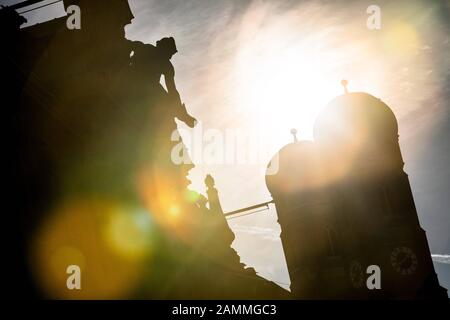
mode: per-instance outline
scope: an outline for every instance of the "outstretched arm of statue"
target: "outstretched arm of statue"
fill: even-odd
[[[175,71],[173,66],[171,62],[167,60],[167,64],[166,64],[163,69],[163,73],[167,90],[170,95],[175,94],[179,96],[176,86],[175,81]]]
[[[189,127],[194,127],[196,123],[196,119],[191,116],[187,111],[184,103],[181,102],[180,95],[176,87],[174,77],[174,70],[171,64],[164,76],[166,86],[169,96],[173,98],[177,109],[176,116],[178,119],[186,123]]]
[[[189,127],[193,128],[196,124],[197,120],[188,113],[186,107],[184,103],[183,102],[180,106],[180,109],[176,116],[178,119],[186,123]]]
[[[180,95],[176,87],[175,83],[174,76],[166,74],[164,76],[165,80],[165,84],[169,95],[170,96],[174,97],[177,103],[181,104],[181,100]]]

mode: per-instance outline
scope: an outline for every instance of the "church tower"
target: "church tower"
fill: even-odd
[[[280,235],[291,280],[291,291],[295,298],[302,299],[339,297],[343,291],[348,292],[348,284],[346,280],[345,262],[343,258],[341,244],[338,238],[339,212],[336,211],[333,193],[324,183],[326,174],[316,143],[299,141],[295,141],[285,147],[272,159],[271,166],[278,161],[278,170],[275,174],[266,176],[266,181],[277,209],[278,219],[282,230]],[[329,286],[330,282],[334,286]]]
[[[404,165],[398,141],[398,127],[396,119],[390,108],[379,99],[365,93],[349,93],[344,94],[331,101],[319,116],[314,127],[314,142],[294,142],[284,147],[271,161],[278,163],[278,172],[266,175],[266,183],[275,203],[282,231],[281,238],[291,279],[291,291],[296,298],[447,298],[446,290],[439,285],[433,266],[425,232],[420,225],[407,174],[403,170]],[[366,284],[368,266],[380,267],[380,289],[369,288]]]

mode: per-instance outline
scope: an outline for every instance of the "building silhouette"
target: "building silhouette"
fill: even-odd
[[[81,201],[89,206],[90,199],[109,199],[133,207],[146,207],[154,221],[152,259],[145,262],[144,279],[126,298],[175,299],[288,298],[288,292],[277,285],[259,276],[253,268],[246,268],[231,245],[234,238],[221,208],[212,176],[207,178],[208,198],[195,193],[190,201],[185,195],[190,181],[186,177],[193,164],[174,164],[171,159],[171,151],[178,142],[170,139],[177,127],[175,119],[190,120],[176,94],[170,95],[160,84],[162,63],[169,65],[168,57],[160,56],[157,46],[130,41],[125,38],[124,27],[134,18],[126,0],[108,1],[106,11],[104,1],[72,0],[64,2],[65,7],[79,5],[81,12],[81,30],[69,30],[66,26],[66,16],[19,30],[26,21],[14,11],[18,6],[0,9],[2,41],[8,49],[1,52],[3,96],[1,104],[6,106],[5,127],[10,143],[7,164],[10,171],[7,179],[9,208],[5,223],[10,231],[6,236],[13,246],[7,246],[8,268],[9,293],[15,297],[78,298],[77,292],[65,290],[65,281],[58,282],[56,291],[34,274],[37,262],[30,258],[30,249],[41,226],[53,216],[52,210],[69,201]],[[72,226],[67,225],[61,239],[52,240],[50,246],[55,251],[61,246],[77,248],[80,242],[89,239],[83,228],[76,237],[70,237]],[[167,206],[174,204],[183,214],[178,218],[183,234],[178,234],[166,224]],[[103,269],[116,276],[121,274],[106,260],[98,260],[104,253],[98,252],[87,262],[92,267],[87,270]],[[102,294],[90,293],[91,283],[86,279],[83,298],[104,298]],[[93,251],[99,245],[93,241],[88,247]],[[40,277],[52,277],[52,271]],[[20,5],[32,4],[37,1],[28,1]]]
[[[278,162],[279,169],[276,174],[266,175],[266,183],[275,203],[282,231],[281,237],[291,280],[291,290],[295,298],[331,299],[342,298],[381,298],[398,299],[421,298],[447,298],[446,290],[439,285],[433,266],[425,232],[420,225],[407,174],[403,170],[404,165],[398,141],[398,128],[396,119],[391,109],[379,99],[365,93],[348,93],[346,88],[346,93],[332,100],[320,114],[314,125],[314,141],[295,141],[281,149],[273,160]],[[381,290],[371,290],[366,286],[367,269],[371,265],[379,266],[381,273]]]

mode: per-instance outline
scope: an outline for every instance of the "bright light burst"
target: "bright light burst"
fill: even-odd
[[[336,26],[328,13],[313,5],[302,6],[279,14],[272,14],[278,10],[275,5],[264,5],[260,3],[249,9],[236,31],[236,50],[231,65],[232,83],[228,83],[226,90],[234,95],[232,101],[252,116],[250,126],[263,128],[275,136],[275,140],[286,142],[289,130],[294,127],[298,130],[300,138],[311,139],[314,122],[319,113],[330,100],[344,92],[340,82],[344,78],[349,79],[349,90],[354,91],[364,91],[385,99],[392,91],[391,78],[400,74],[388,76],[394,66],[403,60],[418,64],[424,63],[416,56],[421,44],[413,26],[405,22],[399,23],[377,33],[372,32],[364,26],[366,15],[361,14],[359,24],[350,19],[347,24]],[[396,79],[398,83],[402,83],[404,79]],[[379,53],[384,53],[382,60]]]
[[[343,92],[339,82],[342,75],[338,72],[339,62],[344,52],[337,52],[329,48],[329,35],[327,30],[310,33],[301,32],[298,17],[290,15],[272,20],[267,14],[267,10],[261,9],[255,9],[242,24],[239,42],[239,51],[236,56],[234,67],[236,86],[234,90],[236,100],[242,108],[246,108],[256,117],[255,122],[259,125],[270,129],[271,133],[277,132],[285,137],[287,132],[293,127],[297,128],[301,137],[308,139],[312,139],[312,127],[315,119],[320,111],[331,98]]]
[[[338,93],[339,85],[335,78],[325,73],[323,64],[327,62],[323,54],[313,52],[302,43],[291,43],[269,32],[266,39],[256,40],[247,44],[238,57],[236,69],[240,76],[240,80],[237,89],[237,95],[241,97],[240,102],[243,107],[249,108],[256,118],[256,124],[275,129],[271,132],[279,132],[285,135],[291,127],[297,127],[302,136],[310,138],[313,123],[319,112],[329,99]]]

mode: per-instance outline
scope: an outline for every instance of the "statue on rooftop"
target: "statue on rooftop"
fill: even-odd
[[[176,108],[175,115],[178,119],[184,122],[190,127],[194,127],[196,123],[196,119],[191,116],[187,111],[185,105],[181,100],[180,95],[176,87],[175,80],[175,69],[170,59],[178,52],[175,41],[173,37],[166,37],[157,41],[155,46],[137,41],[133,42],[132,66],[136,68],[143,68],[143,72],[151,74],[154,83],[159,83],[161,76],[164,76],[165,85],[171,104]]]

